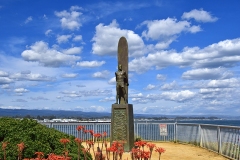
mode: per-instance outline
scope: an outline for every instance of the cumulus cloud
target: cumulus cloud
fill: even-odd
[[[24,23],[26,24],[32,21],[33,20],[32,16],[29,16],[25,21]]]
[[[105,97],[105,98],[98,101],[102,102],[105,102],[116,101],[116,97]]]
[[[106,110],[104,107],[100,106],[91,106],[85,107],[77,106],[76,109],[86,112],[105,112]]]
[[[92,40],[93,42],[92,48],[92,52],[93,54],[102,55],[116,55],[117,53],[117,49],[119,38],[120,37],[124,36],[127,40],[129,49],[129,55],[137,57],[138,56],[144,55],[144,43],[140,36],[139,36],[133,32],[134,31],[128,30],[120,29],[118,24],[116,20],[114,20],[108,25],[100,24],[96,26],[96,32]]]
[[[204,11],[203,9],[197,10],[198,9],[194,9],[189,12],[184,12],[182,16],[182,19],[192,19],[192,18],[197,21],[200,22],[214,22],[218,20],[218,18],[217,17],[213,17],[210,12]]]
[[[6,72],[0,70],[0,77],[8,77],[9,74]]]
[[[26,100],[22,99],[17,99],[12,102],[28,102]]]
[[[106,79],[108,76],[110,72],[106,70],[105,70],[101,72],[97,72],[93,73],[92,77],[97,78],[101,78]]]
[[[40,96],[36,96],[38,97],[30,97],[30,99],[35,101],[42,100],[48,100],[50,99]]]
[[[24,88],[16,88],[14,91],[14,92],[19,93],[23,93],[28,92],[28,90]]]
[[[78,60],[81,58],[73,55],[68,55],[61,53],[61,52],[54,49],[48,47],[48,43],[41,41],[39,41],[37,42],[31,46],[30,45],[30,49],[28,49],[22,52],[21,56],[22,56],[24,60],[28,61],[39,62],[41,65],[49,67],[59,67],[62,65],[72,65],[76,63],[74,62]]]
[[[2,90],[3,89],[9,89],[10,87],[10,85],[8,84],[5,84],[1,85]],[[0,83],[1,84],[1,81]]]
[[[178,86],[176,82],[177,81],[173,81],[173,82],[165,84],[161,86],[161,90],[172,90],[177,88]]]
[[[108,84],[112,85],[116,85],[116,77],[111,78],[108,82]]]
[[[53,79],[55,78],[51,77],[37,73],[36,74],[32,73],[30,72],[32,71],[23,71],[25,72],[17,73],[10,75],[10,78],[16,80],[21,80],[36,81],[50,81],[55,80]]]
[[[151,90],[156,88],[156,86],[151,84],[148,84],[146,88],[144,89],[149,90]]]
[[[65,73],[67,74],[62,74],[61,77],[66,78],[75,78],[79,75],[78,74],[72,73]]]
[[[182,75],[183,80],[184,79],[195,80],[200,80],[217,79],[227,79],[232,77],[233,75],[233,73],[229,71],[224,68],[204,68],[202,69],[196,69],[184,72]]]
[[[14,93],[15,91],[16,95],[21,96],[24,94],[22,93],[25,93],[29,91],[30,90],[28,90],[24,88],[16,88],[15,90],[14,88]]]
[[[209,82],[208,83],[206,87],[215,88],[229,88],[238,87],[240,86],[239,84],[239,80],[235,78],[229,78],[231,79],[216,80],[212,80]]]
[[[76,35],[75,37],[74,35],[73,41],[82,41],[82,35]]]
[[[51,28],[50,30],[49,28],[45,33],[46,36],[49,36],[52,32]]]
[[[174,101],[179,102],[183,102],[191,99],[195,97],[196,93],[192,92],[188,90],[182,90],[184,91],[176,92],[163,92],[161,95],[162,98],[166,100]]]
[[[103,65],[104,63],[105,65],[105,61],[80,61],[82,62],[77,62],[77,66],[91,68],[95,67],[99,67]]]
[[[197,26],[191,25],[191,23],[187,21],[177,21],[177,19],[169,18],[166,19],[149,21],[145,21],[140,25],[145,25],[147,26],[147,30],[145,30],[142,32],[142,36],[146,38],[148,41],[148,39],[157,40],[158,42],[155,47],[158,49],[163,49],[168,48],[168,47],[177,37],[180,33],[185,32],[195,33],[201,31],[201,30],[200,26]]]
[[[72,30],[78,30],[82,25],[80,21],[80,17],[82,14],[83,13],[76,11],[80,9],[80,7],[73,6],[75,7],[71,7],[69,12],[65,10],[58,12],[56,10],[55,15],[60,18],[60,20],[62,28]]]
[[[166,76],[159,74],[157,74],[156,79],[159,80],[165,80],[166,78]]]
[[[60,45],[60,43],[65,43],[69,41],[69,39],[73,36],[71,35],[58,35],[57,37],[57,41]]]
[[[80,54],[82,51],[82,47],[74,47],[64,50],[63,51],[64,54],[72,55],[73,54]]]
[[[13,80],[7,77],[0,77],[0,84],[8,84],[13,82]]]
[[[185,67],[188,66],[195,68],[210,68],[227,67],[231,67],[236,65],[240,60],[239,52],[240,48],[240,38],[236,38],[236,39],[220,41],[220,42],[212,44],[202,49],[198,47],[185,47],[182,52],[177,52],[173,50],[163,51],[157,51],[142,57],[133,59],[129,64],[129,71],[135,71],[138,73],[142,73],[147,71],[150,69],[159,69],[171,66]]]
[[[89,90],[73,91],[67,91],[67,90],[59,92],[64,96],[59,96],[56,98],[61,99],[65,97],[73,98],[84,97],[100,96],[107,96],[112,94],[112,91],[110,90],[94,89],[96,90]]]

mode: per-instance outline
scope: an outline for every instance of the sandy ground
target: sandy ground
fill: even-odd
[[[170,142],[161,142],[159,143],[154,143],[157,147],[161,147],[165,149],[166,150],[161,156],[161,160],[226,160],[228,159],[214,152],[195,146],[188,144],[182,144]],[[129,152],[125,152],[124,154],[123,152],[123,159],[121,160],[131,160],[131,157]],[[157,154],[154,150],[153,153],[151,160],[158,160],[158,152]],[[103,153],[105,154],[105,149],[103,149]],[[97,143],[93,146],[97,147]],[[145,150],[148,150],[147,146]],[[92,150],[91,148],[91,153],[93,153]],[[83,144],[85,147],[84,143]],[[112,160],[112,155],[111,158]]]

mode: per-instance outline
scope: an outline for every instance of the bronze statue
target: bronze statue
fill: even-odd
[[[127,96],[127,92],[126,88],[129,84],[128,83],[128,78],[126,72],[122,69],[122,65],[120,63],[118,66],[118,70],[119,71],[115,72],[116,80],[116,93],[117,91],[116,99],[116,103],[117,105],[119,101],[119,104],[126,104],[128,103]],[[124,101],[121,100],[123,99]]]

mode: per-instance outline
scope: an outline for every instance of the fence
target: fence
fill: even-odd
[[[196,145],[211,150],[231,159],[240,160],[240,127],[229,126],[217,125],[201,124],[183,123],[150,123],[134,122],[134,132],[135,138],[139,137],[144,140],[149,141],[176,141],[182,143],[188,143]],[[54,128],[62,132],[75,136],[75,137],[80,136],[84,139],[89,139],[91,135],[78,135],[78,131],[76,129],[78,125],[84,126],[88,130],[92,130],[97,133],[107,132],[107,135],[110,136],[111,124],[110,122],[106,122],[102,123],[98,122],[88,123],[67,123],[56,122],[52,123],[41,123],[51,128]]]

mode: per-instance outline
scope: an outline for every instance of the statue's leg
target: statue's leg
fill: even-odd
[[[116,88],[116,104],[118,104],[119,94],[119,89],[117,88],[119,88],[117,83]]]
[[[122,87],[122,90],[124,98],[125,104],[127,104],[126,97],[126,92],[124,87]]]

